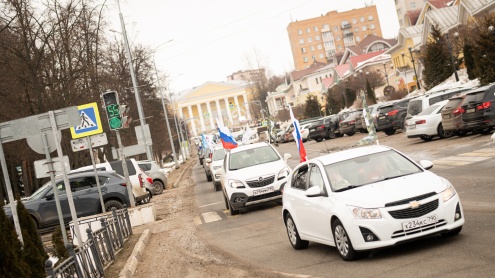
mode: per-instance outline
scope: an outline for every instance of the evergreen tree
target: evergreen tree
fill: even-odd
[[[58,225],[52,235],[52,243],[54,247],[54,255],[60,260],[57,262],[63,262],[66,258],[70,257],[67,249],[64,245],[62,231],[60,227]]]
[[[18,198],[17,203],[17,209],[19,220],[20,225],[22,228],[22,233],[24,244],[22,251],[22,256],[24,261],[28,264],[31,273],[30,277],[37,277],[42,278],[46,277],[45,266],[45,262],[48,258],[48,256],[44,249],[41,239],[38,233],[34,222],[22,202]]]
[[[318,100],[317,96],[309,95],[307,98],[305,106],[304,114],[306,118],[311,118],[320,116],[321,114],[320,106]]]
[[[370,83],[367,78],[366,81],[366,89],[367,103],[368,105],[372,105],[377,103],[375,92],[371,87]]]
[[[453,70],[450,64],[450,55],[447,46],[446,38],[442,34],[438,27],[439,26],[432,26],[430,37],[426,45],[426,52],[422,59],[424,67],[423,73],[425,85],[426,89],[430,89],[435,86],[439,84],[449,77],[453,74]]]
[[[475,64],[477,69],[478,77],[482,85],[488,84],[495,81],[495,52],[493,51],[495,48],[495,33],[488,31],[489,24],[495,23],[495,18],[491,20],[489,16],[483,20],[483,30],[488,30],[484,32],[481,32],[477,40],[477,46],[474,51],[475,57]]]
[[[0,208],[0,278],[21,277],[29,277],[30,275],[29,269],[26,263],[22,258],[21,248],[21,244],[17,237],[14,227],[10,220],[7,217],[4,210]]]
[[[347,103],[348,107],[352,106],[355,101],[357,97],[356,96],[356,91],[350,88],[346,88],[345,94],[347,99]]]
[[[468,77],[470,80],[478,78],[478,74],[477,72],[475,60],[473,54],[473,47],[469,44],[465,43],[463,49],[465,66],[466,66]]]
[[[340,90],[344,90],[344,87],[340,88],[340,86],[335,86],[333,87],[327,91],[326,102],[326,107],[328,111],[327,112],[331,114],[335,114],[339,112],[344,106],[343,95]]]

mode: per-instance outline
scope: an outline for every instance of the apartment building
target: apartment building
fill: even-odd
[[[293,22],[290,23],[287,28],[291,49],[296,70],[302,70],[310,66],[315,62],[326,63],[333,62],[333,57],[338,53],[342,53],[348,47],[356,45],[368,35],[382,36],[381,28],[376,6],[371,6],[343,12],[331,11],[326,14],[319,17]]]

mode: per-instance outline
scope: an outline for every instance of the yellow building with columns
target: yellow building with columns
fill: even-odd
[[[203,133],[216,132],[217,128],[216,118],[223,121],[224,125],[229,127],[232,131],[232,127],[240,127],[251,120],[250,107],[252,93],[247,82],[239,80],[233,80],[222,82],[207,82],[186,92],[179,98],[175,104],[181,119],[187,124],[192,136],[197,136]]]

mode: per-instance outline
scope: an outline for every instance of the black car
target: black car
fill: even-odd
[[[76,213],[78,217],[83,217],[97,214],[102,212],[95,176],[93,171],[88,171],[69,174],[68,177],[73,197]],[[26,200],[23,201],[26,208],[39,229],[60,225],[51,181],[41,187]],[[126,187],[125,179],[114,172],[98,171],[98,177],[101,188],[104,203],[106,211],[110,211],[112,208],[121,209],[125,203],[128,207],[130,204]],[[67,197],[65,190],[65,184],[62,176],[57,176],[55,180],[57,188],[64,221],[67,224],[72,220]],[[10,206],[8,205],[3,207],[9,219],[11,216]]]
[[[309,128],[309,138],[318,142],[320,142],[324,139],[332,139],[338,136],[334,133],[338,130],[339,120],[339,115],[331,115],[322,118],[315,122]]]
[[[376,131],[384,131],[387,135],[391,135],[395,133],[397,129],[405,130],[405,120],[407,112],[408,104],[411,98],[406,99],[402,99],[386,105],[380,106],[378,111]]]
[[[343,120],[339,125],[339,133],[343,135],[345,134],[346,135],[350,136],[354,135],[356,131],[356,127],[355,126],[357,117],[361,117],[360,116],[362,113],[359,113],[359,111],[355,111],[354,113],[350,113],[348,117]]]
[[[463,112],[462,119],[466,130],[471,130],[479,133],[486,134],[490,132],[495,125],[495,84],[491,84],[471,91],[467,94],[462,104],[461,108]]]

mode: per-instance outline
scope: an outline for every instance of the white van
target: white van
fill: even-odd
[[[132,187],[133,194],[135,198],[135,202],[138,203],[142,201],[147,202],[150,200],[154,193],[152,183],[150,189],[146,186],[149,182],[145,181],[145,178],[149,176],[143,171],[139,167],[135,159],[126,159],[129,177]],[[103,169],[107,171],[114,171],[118,174],[124,177],[122,162],[119,160],[115,161],[96,164],[96,169]],[[71,170],[71,173],[77,172],[88,171],[93,169],[93,165],[90,165]]]
[[[455,88],[443,91],[437,92],[426,92],[425,95],[419,96],[411,100],[408,105],[406,119],[407,120],[418,114],[431,105],[436,103],[450,98],[462,92],[467,91],[473,89],[470,87],[465,87],[463,88]]]

